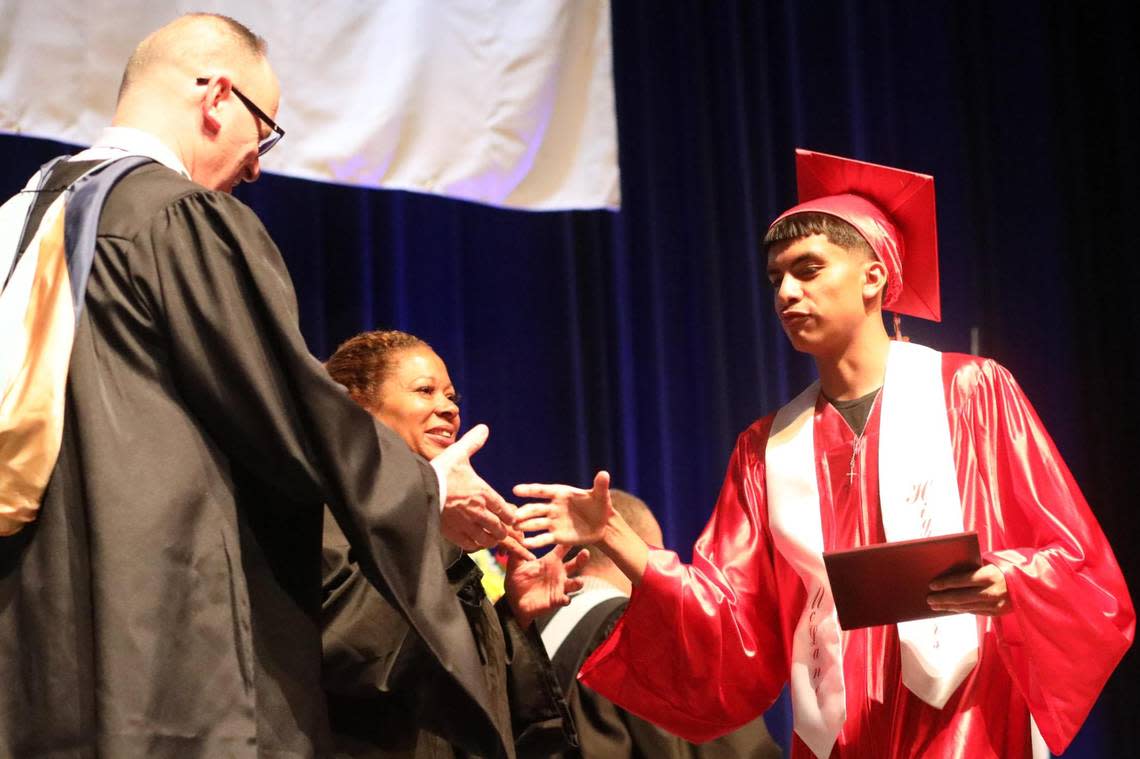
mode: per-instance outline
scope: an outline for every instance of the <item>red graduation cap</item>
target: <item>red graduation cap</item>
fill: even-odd
[[[867,241],[888,270],[888,282],[883,304],[884,309],[934,321],[941,321],[934,184],[932,176],[797,148],[796,158],[799,204],[780,215],[773,224],[793,214],[815,212],[833,215],[851,224]]]

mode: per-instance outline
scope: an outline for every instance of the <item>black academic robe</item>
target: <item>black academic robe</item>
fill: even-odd
[[[471,629],[448,583],[438,549],[438,495],[435,475],[401,440],[351,401],[308,352],[298,329],[295,298],[286,268],[267,232],[249,209],[228,194],[206,190],[157,163],[132,172],[113,190],[101,215],[96,254],[72,353],[61,451],[37,521],[0,545],[0,757],[324,757],[330,749],[326,707],[320,685],[320,545],[323,505],[327,503],[355,547],[360,569],[407,619],[457,687],[462,741],[491,755],[502,754],[504,740],[481,705],[487,698]],[[83,167],[68,163],[54,172],[50,186],[65,186]]]
[[[457,745],[454,726],[463,713],[454,710],[454,689],[423,643],[391,605],[362,576],[353,551],[332,516],[326,513],[322,546],[323,602],[321,620],[324,655],[323,672],[337,757],[360,759],[450,759],[480,756]],[[514,738],[508,748],[509,757],[543,757],[576,741],[563,695],[535,627],[521,629],[504,598],[492,606],[482,589],[480,568],[461,550],[441,537],[439,542],[453,592],[460,601],[479,648],[483,677],[490,700],[485,704],[501,732]]]
[[[553,657],[553,666],[557,680],[566,691],[569,708],[575,724],[580,746],[550,755],[550,759],[781,759],[781,749],[770,736],[761,716],[734,731],[705,743],[691,743],[627,711],[577,680],[576,676],[586,658],[612,633],[628,604],[627,598],[613,598],[599,604],[586,613],[570,632]],[[547,615],[537,625],[543,630],[554,615]],[[684,689],[684,684],[678,683],[677,688]]]

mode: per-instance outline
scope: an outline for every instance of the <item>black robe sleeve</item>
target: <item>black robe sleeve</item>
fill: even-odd
[[[201,192],[170,205],[148,231],[161,290],[148,295],[169,331],[172,371],[180,395],[209,430],[258,479],[272,482],[294,502],[325,502],[353,548],[354,563],[411,626],[448,678],[459,682],[458,698],[473,702],[477,712],[487,698],[470,629],[447,583],[438,547],[438,489],[434,471],[395,434],[357,406],[309,353],[298,328],[295,298],[285,265],[265,229],[249,209],[224,193]],[[456,739],[487,754],[501,737],[489,732],[486,721],[467,720]],[[279,507],[268,502],[261,505],[268,510]]]
[[[465,755],[454,731],[464,718],[452,685],[442,674],[432,656],[390,604],[362,579],[347,541],[335,521],[326,515],[323,540],[322,681],[329,696],[330,719],[340,757]],[[535,630],[522,631],[504,601],[492,606],[483,593],[479,568],[459,550],[440,538],[439,547],[448,566],[448,582],[462,607],[476,641],[489,700],[484,704],[502,734],[512,736],[508,756],[539,757],[560,749],[575,739],[567,708],[556,686],[550,664]]]
[[[563,690],[559,687],[554,671],[535,624],[523,631],[504,598],[494,605],[504,634],[508,654],[507,685],[514,738],[519,759],[533,759],[578,746],[578,738]]]

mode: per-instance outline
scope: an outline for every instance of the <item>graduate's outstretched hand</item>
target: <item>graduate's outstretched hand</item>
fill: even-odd
[[[542,499],[538,502],[528,503],[518,509],[515,526],[525,532],[539,532],[522,541],[526,547],[535,548],[553,544],[588,544],[600,541],[613,512],[609,489],[610,479],[608,472],[600,471],[595,476],[593,487],[588,490],[559,484],[518,484],[512,492],[521,498]]]
[[[589,552],[585,548],[569,561],[564,560],[570,547],[564,545],[556,547],[541,558],[537,558],[511,536],[499,544],[508,554],[507,573],[505,583],[506,598],[517,621],[521,628],[527,629],[537,616],[570,603],[570,594],[581,589],[584,581],[576,577],[589,559]]]
[[[933,581],[930,586],[932,592],[927,599],[931,609],[938,611],[948,611],[958,613],[969,613],[992,616],[1005,614],[1013,610],[1006,582],[1000,568],[990,563],[976,570],[944,576]]]
[[[468,552],[495,545],[508,536],[508,528],[515,520],[515,509],[508,503],[476,473],[470,462],[471,457],[484,445],[490,433],[486,425],[479,423],[430,462],[446,484],[446,498],[441,514],[441,532],[446,539]]]

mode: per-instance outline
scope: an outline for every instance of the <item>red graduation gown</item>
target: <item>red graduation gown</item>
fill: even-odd
[[[966,529],[978,531],[984,559],[1003,569],[1014,611],[1001,617],[977,617],[980,648],[977,666],[941,711],[926,704],[902,686],[897,628],[891,626],[849,631],[843,636],[847,718],[831,757],[1029,757],[1031,713],[1052,752],[1060,753],[1072,740],[1108,677],[1134,638],[1135,612],[1112,550],[1057,450],[1012,376],[994,361],[944,353],[943,373],[949,423]],[[754,422],[738,439],[713,516],[695,546],[693,564],[684,566],[672,551],[652,550],[645,575],[616,631],[584,665],[580,677],[588,685],[624,707],[690,740],[702,741],[727,732],[769,708],[788,679],[794,630],[805,602],[804,586],[790,564],[774,550],[765,495],[765,449],[773,415]],[[878,503],[878,402],[857,453],[857,479],[847,477],[856,437],[841,416],[823,400],[817,404],[814,429],[824,544],[829,551],[885,541]],[[795,736],[792,757],[811,757],[811,751]]]

